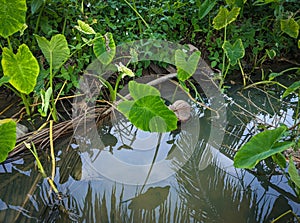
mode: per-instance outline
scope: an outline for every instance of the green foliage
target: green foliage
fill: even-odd
[[[99,34],[97,33],[96,35],[93,49],[96,56],[100,61],[102,63],[106,65],[108,65],[113,59],[116,53],[116,46],[113,37],[112,33],[107,33],[104,35]]]
[[[282,20],[280,21],[281,29],[284,33],[288,34],[289,36],[293,38],[297,38],[299,33],[299,28],[300,28],[298,23],[293,19],[295,18],[288,18],[290,19]]]
[[[198,51],[193,52],[191,56],[186,60],[187,54],[181,50],[176,50],[175,53],[175,63],[177,70],[177,76],[180,81],[184,81],[190,78],[195,72],[198,66],[199,61],[200,59],[201,53],[202,52]]]
[[[58,35],[53,36],[49,42],[45,37],[41,37],[37,35],[35,35],[36,41],[37,39],[38,44],[44,55],[50,66],[54,69],[58,69],[69,56],[70,52],[67,41],[64,35],[60,34],[56,34]]]
[[[3,119],[5,120],[0,120],[0,163],[6,160],[7,157],[9,152],[12,151],[15,145],[16,141],[16,122],[11,119]]]
[[[31,13],[32,15],[36,13],[45,3],[46,0],[32,0],[31,3]]]
[[[198,15],[200,20],[204,18],[214,7],[217,1],[218,0],[206,0],[202,3],[201,4],[199,8]]]
[[[224,50],[229,60],[231,65],[235,65],[238,61],[239,60],[244,57],[245,53],[245,50],[241,39],[237,39],[233,45],[231,45],[229,41],[225,41],[222,47]]]
[[[131,96],[134,99],[131,101],[127,101],[121,102],[118,106],[118,110],[122,112],[136,127],[142,130],[152,132],[168,132],[177,129],[177,118],[175,114],[165,105],[163,100],[160,98],[160,94],[158,90],[154,87],[143,84],[136,83],[135,81],[129,81],[129,89]]]
[[[52,89],[53,88],[49,87],[46,92],[42,89],[41,92],[42,106],[38,110],[42,117],[46,117],[47,115],[48,110],[51,97],[52,93]]]
[[[26,44],[22,44],[19,48],[17,53],[15,55],[9,48],[3,48],[2,59],[1,63],[2,65],[4,75],[9,77],[9,83],[17,89],[20,93],[28,94],[32,92],[36,84],[37,77],[40,69],[37,61]]]
[[[260,133],[254,136],[244,145],[239,149],[234,158],[234,166],[238,168],[250,168],[248,169],[254,168],[257,163],[271,156],[281,152],[293,146],[295,142],[279,142],[285,132],[287,131],[287,126],[281,126],[273,130],[267,130]]]
[[[76,24],[75,28],[81,32],[85,34],[96,34],[96,33],[93,28],[84,22],[80,20],[76,21],[78,22],[78,27]]]
[[[26,0],[16,0],[12,1],[8,0],[0,0],[0,19],[1,23],[0,28],[0,36],[6,38],[12,35],[20,30],[23,26],[25,22],[26,12],[27,8],[26,5]]]
[[[238,15],[239,15],[240,9],[239,7],[234,7],[232,10],[228,11],[229,10],[221,6],[217,15],[213,20],[213,24],[214,28],[218,30],[223,28],[227,26],[231,23],[237,19]]]
[[[151,86],[145,84],[141,84],[134,81],[130,81],[129,84],[129,89],[131,97],[135,100],[137,100],[149,95],[154,96],[160,96],[160,91],[155,88]]]
[[[292,157],[290,157],[289,161],[289,165],[288,172],[291,178],[292,182],[294,182],[297,188],[298,188],[298,192],[300,196],[300,177],[293,161]]]
[[[297,91],[299,88],[300,90],[300,81],[297,81],[295,82],[286,89],[282,96],[282,98],[284,98],[290,94]]]

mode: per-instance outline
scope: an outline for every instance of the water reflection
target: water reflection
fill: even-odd
[[[194,108],[193,121],[188,124],[189,128],[181,128],[181,131],[163,135],[158,149],[157,160],[167,160],[172,167],[176,169],[176,173],[161,181],[145,185],[130,185],[117,183],[98,173],[94,176],[87,163],[87,157],[94,162],[101,153],[106,153],[110,156],[125,160],[134,164],[148,164],[143,180],[144,183],[158,143],[154,141],[152,150],[145,150],[134,138],[143,138],[145,133],[140,132],[132,127],[124,128],[128,123],[123,119],[119,119],[119,123],[103,125],[98,131],[103,140],[103,145],[96,146],[84,153],[74,141],[69,144],[69,139],[56,145],[57,167],[55,181],[61,194],[60,198],[52,192],[46,180],[41,178],[34,164],[34,160],[30,155],[0,166],[0,222],[268,222],[289,210],[300,215],[300,201],[289,186],[285,177],[271,162],[259,166],[253,170],[242,170],[233,168],[233,157],[237,148],[258,130],[256,124],[274,125],[281,121],[288,125],[294,122],[288,106],[283,105],[276,99],[253,90],[244,92],[244,95],[234,94],[235,98],[228,106],[228,123],[223,130],[227,133],[219,152],[213,145],[207,143],[210,135],[210,111]],[[47,173],[51,173],[51,165],[47,156],[43,152],[39,155]],[[296,222],[292,215],[288,214],[278,222]],[[193,131],[193,124],[197,119],[200,123],[199,128]],[[245,99],[256,96],[258,100],[251,103]],[[105,168],[115,169],[107,163]],[[144,159],[140,158],[141,154],[147,154]]]

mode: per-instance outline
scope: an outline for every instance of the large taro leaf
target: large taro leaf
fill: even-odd
[[[240,9],[239,7],[233,7],[231,11],[229,11],[225,8],[222,6],[221,6],[217,15],[213,20],[213,27],[218,30],[225,27],[232,22],[236,20],[238,15],[239,15]]]
[[[36,84],[37,79],[40,69],[37,61],[26,44],[22,44],[15,55],[11,50],[7,48],[3,48],[2,59],[1,63],[2,65],[4,76],[9,76],[9,83],[14,87],[21,93],[28,94],[33,91]]]
[[[160,97],[159,91],[153,87],[145,84],[141,84],[131,81],[129,84],[129,90],[132,97],[134,101],[127,101],[121,102],[118,106],[118,110],[124,114],[131,122],[133,124],[138,128],[145,131],[156,132],[168,132],[173,130],[177,128],[177,118],[174,112],[168,109],[164,102]]]
[[[137,100],[143,97],[151,95],[154,96],[160,96],[160,92],[156,88],[145,84],[141,84],[134,81],[130,81],[128,86],[130,93],[131,97],[135,100]]]
[[[60,34],[56,34],[58,35],[53,36],[49,42],[45,37],[41,37],[37,35],[35,35],[36,41],[37,39],[38,44],[44,55],[49,64],[53,63],[52,64],[53,69],[58,69],[65,60],[67,60],[70,54],[70,49],[69,49],[67,41],[64,35]]]
[[[233,45],[229,44],[231,43],[227,41],[225,41],[222,47],[223,48],[225,53],[229,60],[231,65],[235,65],[239,59],[243,58],[245,54],[245,50],[241,39],[237,39]]]
[[[0,35],[5,38],[15,33],[20,30],[23,26],[25,22],[27,8],[26,5],[26,0],[0,0],[0,19],[1,23],[0,28]]]
[[[122,102],[118,105],[118,109],[138,128],[145,131],[154,132],[168,132],[177,129],[177,119],[176,115],[172,111],[167,108],[162,99],[158,96],[149,95],[133,101],[127,102]]]
[[[280,21],[281,29],[284,33],[288,34],[289,36],[293,38],[297,38],[299,33],[299,24],[293,19],[295,18],[288,18],[290,19],[282,20]]]
[[[179,80],[184,81],[190,78],[195,72],[197,68],[199,60],[200,60],[201,53],[202,52],[198,51],[193,52],[191,56],[186,60],[187,55],[181,50],[176,50],[175,53],[175,63],[177,70],[177,76]]]
[[[108,65],[113,59],[116,53],[116,48],[112,33],[106,33],[103,37],[101,34],[97,33],[95,37],[95,41],[94,43],[93,50],[95,55],[99,60],[102,63],[106,65]]]
[[[5,120],[0,120],[0,163],[6,160],[7,157],[9,152],[12,151],[15,145],[16,141],[16,123],[11,119],[3,119]]]
[[[244,145],[239,149],[234,158],[234,166],[238,168],[247,168],[249,169],[254,168],[257,163],[277,153],[282,152],[295,144],[292,142],[278,142],[282,136],[287,130],[287,126],[281,126],[273,130],[267,130],[260,133],[254,136]]]
[[[131,199],[131,202],[128,207],[130,209],[138,210],[136,209],[152,210],[159,206],[160,205],[167,199],[169,192],[170,186],[166,186],[164,187],[150,187],[146,192],[135,197]]]

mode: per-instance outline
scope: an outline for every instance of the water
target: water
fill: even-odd
[[[282,122],[290,126],[294,124],[293,109],[298,99],[292,95],[285,104],[277,100],[279,96],[267,94],[258,89],[253,89],[240,93],[234,86],[226,98],[227,119],[223,122],[213,122],[215,113],[190,102],[193,106],[192,118],[186,123],[182,123],[180,130],[164,134],[146,133],[136,129],[120,116],[112,123],[105,123],[97,129],[102,141],[93,140],[93,135],[78,135],[72,139],[62,139],[56,145],[56,172],[54,180],[61,194],[59,197],[52,192],[46,179],[42,178],[34,164],[34,159],[30,155],[0,166],[0,222],[240,222],[269,222],[289,210],[300,216],[300,201],[281,172],[271,162],[264,166],[258,166],[257,171],[234,169],[233,162],[234,151],[264,126],[272,126]],[[43,152],[40,157],[47,174],[51,174],[51,161]],[[291,213],[276,222],[296,222]],[[218,136],[223,144],[219,144]]]

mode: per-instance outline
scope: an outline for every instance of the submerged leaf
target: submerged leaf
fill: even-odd
[[[254,136],[244,145],[239,149],[234,158],[234,166],[238,168],[247,168],[249,169],[254,168],[257,163],[277,153],[283,152],[285,150],[294,145],[294,142],[278,142],[283,135],[287,130],[287,126],[281,126],[273,130],[267,130],[260,133]]]
[[[36,41],[37,39],[38,44],[49,64],[53,63],[52,64],[53,68],[55,69],[59,68],[62,63],[67,59],[70,54],[70,52],[67,41],[64,35],[60,34],[56,34],[58,35],[53,36],[49,42],[45,37],[41,37],[37,35],[35,35]]]
[[[18,49],[18,52],[15,54],[9,49],[5,47],[2,54],[2,62],[1,60],[4,76],[9,76],[9,83],[14,87],[21,93],[28,94],[32,92],[36,84],[37,78],[40,70],[39,65],[37,61],[26,44],[22,44]]]
[[[16,123],[11,119],[3,119],[5,120],[0,120],[0,163],[6,160],[7,157],[9,152],[12,151],[15,145],[16,141]]]
[[[151,187],[143,194],[141,194],[131,200],[131,202],[128,207],[130,209],[139,209],[152,210],[159,206],[161,204],[167,199],[169,192],[170,186],[166,186],[164,187]]]

